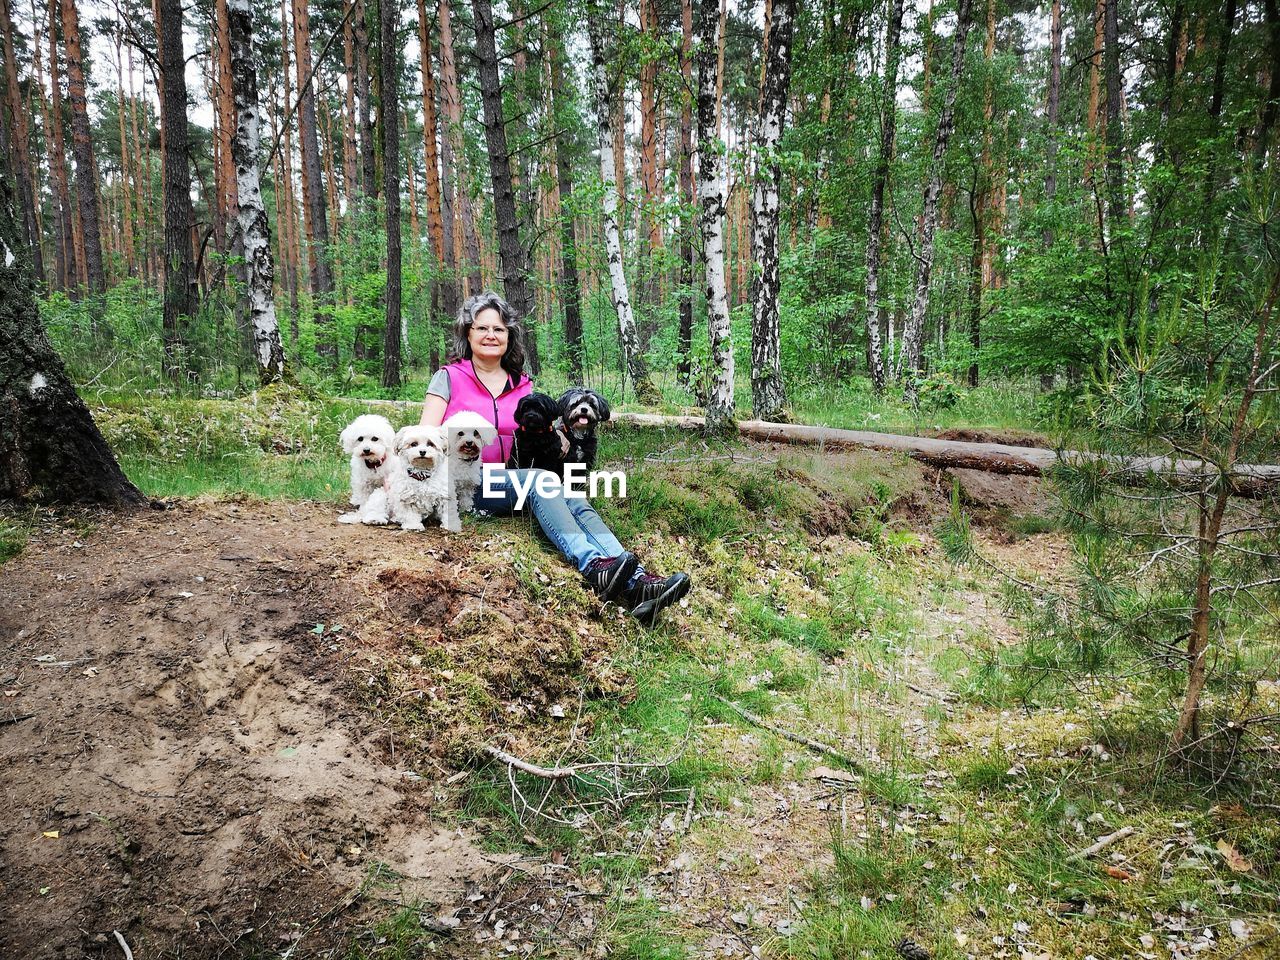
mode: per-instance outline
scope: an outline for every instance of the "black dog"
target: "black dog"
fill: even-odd
[[[569,448],[564,457],[564,463],[583,464],[588,472],[594,469],[597,446],[596,428],[599,423],[610,419],[610,407],[604,397],[594,391],[579,386],[568,390],[560,397],[558,403],[564,431],[569,437]]]
[[[560,413],[560,408],[554,399],[543,393],[532,393],[520,400],[515,411],[516,426],[512,451],[506,466],[512,469],[542,469],[560,473],[562,468],[561,441],[559,432],[555,428],[555,423]]]

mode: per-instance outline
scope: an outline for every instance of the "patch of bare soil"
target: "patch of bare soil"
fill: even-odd
[[[962,499],[965,504],[983,511],[996,511],[1005,515],[1027,516],[1048,514],[1055,500],[1045,489],[1042,478],[958,468],[950,468],[945,472],[959,484]]]
[[[557,697],[588,660],[580,633],[567,633],[553,613],[529,609],[507,571],[465,576],[462,560],[485,532],[410,534],[335,524],[336,510],[319,504],[183,503],[170,510],[109,519],[93,533],[57,527],[35,535],[23,555],[0,569],[0,801],[0,955],[18,957],[120,957],[117,930],[139,957],[214,957],[294,950],[294,958],[340,949],[377,895],[402,903],[422,900],[447,913],[490,882],[500,863],[433,815],[438,785],[405,768],[440,752],[429,728],[418,748],[405,750],[386,704],[391,692],[415,702],[481,701],[460,726],[490,731],[511,714],[512,691]],[[408,659],[435,655],[434,694]],[[379,863],[401,879],[390,891],[366,884]],[[450,669],[473,678],[470,700],[450,687]],[[522,646],[504,661],[492,645],[515,642],[513,624],[521,623]],[[457,733],[442,706],[433,729],[444,741]]]
[[[1052,443],[1042,435],[1020,430],[997,432],[971,428],[952,428],[925,434],[937,439],[974,443],[989,443],[1032,448],[1052,448]]]

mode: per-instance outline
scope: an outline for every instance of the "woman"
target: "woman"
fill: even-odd
[[[454,361],[436,372],[427,389],[421,423],[436,427],[453,414],[468,410],[482,415],[497,427],[499,437],[481,453],[484,463],[505,464],[511,450],[515,428],[514,412],[519,400],[533,391],[532,380],[522,372],[525,358],[522,331],[510,305],[495,293],[484,292],[466,300],[454,325]],[[535,482],[529,489],[528,501],[545,534],[579,570],[597,595],[606,600],[618,600],[645,626],[653,626],[660,611],[681,599],[690,589],[691,579],[683,572],[666,577],[644,571],[635,555],[625,550],[585,497],[540,496]],[[529,470],[498,470],[491,486],[501,492],[496,498],[484,496],[484,487],[477,493],[475,508],[492,513],[511,513],[516,501],[515,478],[525,487]],[[567,450],[567,436],[562,441]]]

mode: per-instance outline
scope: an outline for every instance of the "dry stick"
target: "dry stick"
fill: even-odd
[[[1098,853],[1117,842],[1135,833],[1135,828],[1131,826],[1126,826],[1108,835],[1104,836],[1088,847],[1068,857],[1068,862],[1086,859]]]
[[[35,714],[26,714],[9,717],[0,718],[0,726],[4,726],[18,723],[27,719],[31,719]]]
[[[117,930],[113,930],[113,934],[123,951],[125,956],[125,960],[134,960],[132,952],[123,935]]]
[[[849,755],[832,746],[786,730],[771,724],[757,715],[718,695],[713,694],[712,698],[725,705],[751,723],[779,736],[849,765],[853,769],[859,771],[863,770],[863,764]]]
[[[546,779],[558,780],[570,778],[578,774],[580,768],[576,766],[545,768],[532,764],[489,744],[480,745],[481,751],[506,764],[511,767],[534,776]]]

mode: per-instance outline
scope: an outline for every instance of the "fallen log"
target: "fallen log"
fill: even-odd
[[[1146,483],[1153,475],[1172,476],[1179,482],[1189,485],[1218,476],[1215,465],[1197,460],[1142,456],[1124,457],[1088,452],[972,442],[752,420],[738,421],[740,435],[758,441],[813,445],[822,448],[860,448],[902,453],[916,460],[943,469],[970,469],[1006,474],[1040,476],[1057,465],[1104,459],[1122,482]],[[1280,484],[1280,465],[1237,464],[1231,472],[1232,491],[1240,496],[1258,497]],[[694,416],[671,416],[625,412],[614,415],[613,421],[639,426],[702,430],[704,419]]]

